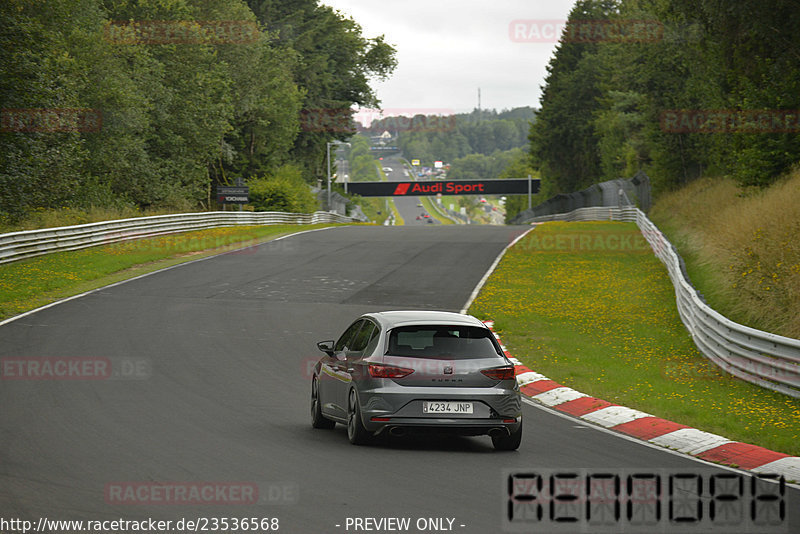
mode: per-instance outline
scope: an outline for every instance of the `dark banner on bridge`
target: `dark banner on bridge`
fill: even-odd
[[[540,183],[539,179],[494,179],[490,180],[444,180],[400,182],[348,182],[348,191],[365,197],[380,196],[427,196],[440,194],[445,195],[492,195],[527,194],[529,191],[534,194],[538,192]]]

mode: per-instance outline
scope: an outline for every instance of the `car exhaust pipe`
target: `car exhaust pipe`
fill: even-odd
[[[406,430],[401,427],[392,427],[389,431],[390,435],[393,436],[402,436],[406,434]]]
[[[504,428],[491,428],[488,433],[490,437],[496,437],[505,436],[509,435],[508,431]]]

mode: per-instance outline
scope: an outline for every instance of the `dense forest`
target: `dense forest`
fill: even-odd
[[[355,131],[314,121],[314,116],[336,116],[347,125],[354,106],[376,107],[379,103],[369,84],[370,79],[387,77],[395,67],[394,49],[381,37],[365,38],[356,22],[313,0],[50,0],[6,0],[0,3],[0,42],[3,52],[0,64],[0,217],[11,220],[37,208],[131,205],[141,208],[192,209],[209,206],[211,187],[244,178],[263,199],[275,195],[275,187],[264,184],[278,175],[287,188],[325,176],[325,142],[349,137]]]
[[[37,208],[116,206],[181,210],[211,207],[211,187],[245,178],[262,206],[272,198],[288,199],[325,175],[325,144],[333,139],[346,140],[354,133],[352,108],[379,106],[369,80],[389,76],[396,64],[394,49],[381,37],[366,38],[356,22],[313,0],[56,0],[6,0],[0,4],[2,58],[0,62],[0,219],[14,220]],[[451,162],[451,177],[542,175],[542,196],[578,190],[599,181],[646,171],[658,192],[675,188],[700,176],[731,176],[744,186],[770,185],[800,159],[800,43],[794,35],[800,16],[796,0],[718,2],[710,0],[578,0],[550,63],[538,113],[527,107],[501,112],[478,110],[446,119],[422,116],[400,128],[389,118],[371,123],[368,133],[393,132],[404,154],[430,165],[435,159]],[[637,21],[659,30],[645,39],[627,33],[591,33],[592,26],[631,29]]]
[[[354,137],[353,150],[350,157],[352,178],[356,180],[374,179],[374,171],[368,163],[369,154],[365,136],[376,136],[388,131],[406,158],[419,160],[423,166],[433,167],[433,161],[442,161],[450,165],[448,177],[454,179],[492,179],[501,177],[510,166],[519,161],[526,162],[529,130],[535,117],[535,110],[529,106],[507,110],[475,110],[471,112],[446,116],[430,115],[417,115],[413,117],[403,117],[391,116],[372,121],[368,127],[357,125],[361,136]]]
[[[731,176],[742,186],[766,186],[785,174],[800,158],[800,43],[795,34],[800,21],[800,8],[795,0],[738,0],[730,3],[711,0],[579,0],[571,11],[567,27],[550,62],[538,117],[531,131],[530,167],[541,170],[544,193],[575,192],[593,183],[622,176],[629,177],[641,168],[652,178],[656,192],[673,189],[702,176]],[[617,27],[633,29],[639,20],[658,30],[646,39],[638,38],[633,32],[608,35],[569,30],[592,28],[592,21],[619,22]]]
[[[419,115],[407,120],[397,117],[388,117],[372,121],[368,128],[360,128],[365,134],[378,135],[386,130],[397,138],[398,146],[406,157],[420,160],[423,165],[432,166],[435,159],[451,163],[457,159],[473,154],[490,155],[498,151],[506,151],[526,145],[531,120],[534,116],[534,110],[528,106],[499,112],[492,110],[474,110],[470,113],[455,114],[447,117]]]

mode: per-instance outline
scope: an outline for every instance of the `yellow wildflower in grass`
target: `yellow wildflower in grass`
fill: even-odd
[[[134,268],[141,270],[148,268],[152,270],[158,261],[181,261],[176,259],[184,257],[185,262],[199,252],[217,253],[248,246],[281,234],[298,230],[298,225],[270,225],[266,226],[233,226],[127,241],[114,242],[90,248],[49,254],[11,263],[0,265],[0,318],[12,316],[63,297],[79,293],[91,288],[107,284],[113,276],[114,280],[129,277],[118,273]],[[302,226],[306,229],[331,225]]]
[[[735,379],[718,369],[697,350],[677,313],[674,289],[663,266],[647,248],[610,246],[639,231],[633,223],[557,223],[540,225],[509,250],[469,310],[471,314],[494,320],[512,354],[532,368],[556,381],[585,392],[711,432],[792,454],[800,454],[800,401]]]

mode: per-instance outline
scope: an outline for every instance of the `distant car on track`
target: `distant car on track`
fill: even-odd
[[[346,329],[337,341],[323,341],[316,344],[325,354],[314,367],[311,388],[311,419],[313,428],[333,428],[337,422],[346,425],[348,438],[352,444],[367,444],[377,435],[399,435],[409,433],[449,433],[474,436],[488,434],[497,450],[515,450],[520,446],[522,434],[521,396],[512,364],[504,354],[491,331],[477,319],[471,316],[447,312],[419,311],[388,311],[362,315]]]

